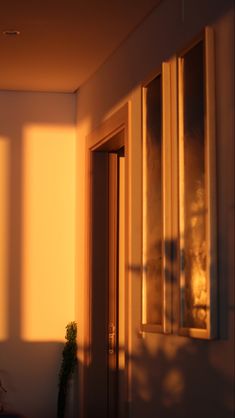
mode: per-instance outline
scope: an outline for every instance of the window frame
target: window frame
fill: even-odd
[[[178,197],[179,213],[178,220],[179,224],[178,243],[178,261],[179,265],[178,282],[178,307],[177,330],[179,335],[187,336],[204,339],[211,339],[216,338],[217,334],[216,314],[217,312],[217,266],[216,209],[216,162],[215,158],[216,154],[215,143],[215,84],[214,53],[214,45],[213,30],[207,26],[202,34],[188,48],[181,51],[177,56],[178,94],[178,173],[179,177],[178,182]],[[205,177],[205,191],[206,207],[208,211],[205,222],[206,228],[206,244],[207,264],[206,268],[207,298],[207,317],[205,329],[188,327],[183,326],[182,310],[182,306],[184,302],[184,281],[181,258],[180,255],[183,249],[182,240],[183,227],[182,229],[182,212],[180,207],[182,198],[181,190],[182,166],[181,162],[183,137],[183,90],[182,57],[195,46],[200,42],[203,42],[204,50],[204,139]]]
[[[143,266],[141,292],[141,332],[170,333],[201,339],[212,339],[217,337],[217,246],[216,189],[216,154],[215,121],[215,81],[214,38],[212,28],[206,27],[198,37],[186,48],[182,50],[166,62],[142,84],[142,183],[142,196],[144,196],[146,176],[146,92],[148,84],[156,77],[161,74],[162,78],[162,201],[163,227],[162,246],[163,302],[163,325],[147,324],[144,315],[146,299],[144,291],[145,275],[144,268],[145,264],[144,247],[144,199],[142,199],[142,260]],[[202,41],[204,46],[204,144],[206,205],[208,212],[206,219],[207,283],[207,301],[208,311],[206,329],[183,327],[182,308],[184,292],[180,256],[182,245],[180,234],[182,227],[180,220],[181,214],[180,182],[182,175],[180,171],[180,161],[182,153],[180,142],[183,130],[182,107],[182,73],[180,67],[180,61],[185,53]],[[167,241],[171,242],[170,259],[166,245]]]
[[[162,263],[162,284],[163,288],[162,297],[162,325],[157,324],[147,323],[146,318],[146,306],[145,293],[146,295],[145,251],[144,246],[145,226],[144,222],[145,216],[145,209],[144,198],[142,201],[142,263],[143,267],[142,272],[141,295],[141,326],[140,328],[142,332],[161,333],[172,333],[171,290],[171,284],[168,276],[171,276],[170,266],[166,256],[166,237],[169,237],[169,232],[170,224],[169,220],[170,214],[170,204],[171,196],[170,183],[167,174],[167,170],[171,169],[170,164],[170,156],[171,152],[169,152],[171,146],[170,139],[170,126],[169,121],[166,115],[169,116],[169,112],[165,111],[170,102],[170,67],[169,63],[163,63],[161,67],[148,78],[142,85],[142,133],[142,194],[145,195],[146,173],[146,148],[147,144],[146,121],[147,110],[146,101],[146,96],[147,88],[152,81],[160,75],[162,80],[161,86],[162,102],[162,142],[161,151],[162,181],[161,185],[162,191]],[[163,215],[168,211],[168,217]]]

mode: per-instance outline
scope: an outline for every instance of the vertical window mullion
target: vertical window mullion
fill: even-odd
[[[142,308],[141,306],[142,314],[141,312],[142,317],[141,321],[143,325],[147,323],[147,314],[146,316],[147,309],[146,280],[146,267],[147,253],[146,255],[147,244],[146,239],[147,239],[145,230],[146,226],[145,224],[147,216],[147,208],[146,202],[147,196],[146,187],[147,177],[146,179],[147,167],[147,149],[146,132],[147,128],[146,126],[147,120],[146,116],[147,112],[146,105],[146,92],[147,94],[146,88],[142,88],[142,128],[143,130],[142,135],[143,165],[142,170],[143,188],[142,193],[143,191],[142,210],[142,262],[143,266],[142,279]]]
[[[215,89],[214,48],[214,38],[212,28],[207,27],[205,31],[205,106],[206,110],[205,127],[206,147],[205,151],[206,169],[207,198],[207,203],[208,211],[206,228],[207,240],[207,251],[208,255],[207,272],[208,300],[208,304],[210,307],[207,326],[208,330],[208,334],[210,338],[215,338],[217,334],[217,235],[216,196],[216,146],[215,141],[216,137],[215,132]]]
[[[179,213],[178,211],[179,219],[179,254],[178,252],[179,260],[179,273],[180,275],[178,283],[179,283],[179,302],[178,306],[179,312],[179,321],[181,322],[184,307],[183,304],[185,292],[185,281],[184,264],[185,260],[184,235],[185,228],[184,221],[185,217],[184,216],[184,170],[183,166],[184,158],[184,99],[183,101],[184,93],[184,86],[183,82],[184,68],[184,62],[180,57],[178,60],[178,114],[179,144],[178,160],[179,178]]]
[[[172,238],[172,187],[171,183],[172,163],[171,159],[172,155],[171,150],[172,146],[171,129],[171,86],[170,67],[170,63],[163,63],[162,70],[163,79],[162,82],[162,96],[163,100],[162,111],[162,176],[162,195],[163,231],[163,237],[162,241],[163,249],[163,267],[162,271],[163,289],[163,314],[164,332],[168,333],[172,332],[172,305],[171,301],[172,281],[172,249],[173,245]]]
[[[172,262],[171,299],[172,321],[172,332],[177,335],[178,331],[179,317],[180,310],[179,303],[180,299],[179,294],[180,285],[179,276],[179,266],[178,262],[179,256],[179,187],[178,158],[179,151],[178,146],[178,92],[177,88],[178,84],[177,59],[175,55],[170,62],[171,93],[171,115],[170,119],[171,133],[171,176],[170,180],[171,186],[171,230],[172,252]]]

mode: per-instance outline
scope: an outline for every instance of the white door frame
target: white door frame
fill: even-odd
[[[85,401],[89,387],[86,387],[86,374],[92,362],[91,352],[92,342],[91,328],[92,296],[91,258],[92,232],[91,224],[92,198],[91,188],[92,184],[92,153],[95,151],[114,151],[124,146],[125,166],[125,259],[125,295],[124,299],[125,313],[125,348],[124,346],[125,366],[124,377],[125,383],[123,392],[123,396],[125,405],[124,412],[125,418],[128,418],[129,378],[128,347],[129,313],[128,301],[129,297],[128,280],[129,250],[129,209],[128,198],[129,186],[128,181],[129,177],[128,172],[129,165],[128,150],[129,124],[129,118],[128,103],[127,103],[106,120],[86,138],[86,215],[86,241],[85,245],[86,253],[86,264],[84,304],[85,308],[84,314],[85,328],[84,355],[84,364],[81,389],[82,403],[82,407],[81,416],[86,418]]]

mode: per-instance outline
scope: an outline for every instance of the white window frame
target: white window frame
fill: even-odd
[[[162,262],[163,280],[163,326],[147,324],[145,314],[146,308],[145,285],[145,245],[144,241],[145,233],[145,206],[143,201],[142,227],[143,235],[142,239],[143,247],[142,310],[141,328],[143,332],[171,333],[196,338],[209,339],[216,338],[217,334],[217,265],[216,202],[216,157],[215,134],[215,80],[214,57],[214,45],[213,30],[207,27],[199,37],[186,49],[170,59],[167,63],[163,63],[161,69],[145,82],[142,87],[143,169],[143,197],[145,192],[146,166],[146,87],[160,72],[162,76],[162,157],[163,225],[163,258]],[[207,301],[208,315],[205,329],[189,328],[183,327],[182,306],[184,295],[184,279],[183,269],[180,260],[180,256],[183,246],[182,207],[182,190],[180,185],[182,178],[182,151],[183,129],[183,93],[181,63],[183,55],[202,40],[204,45],[205,81],[205,173],[206,203],[208,210],[206,218],[207,266]],[[167,241],[172,243],[169,259],[169,249],[166,245]]]
[[[179,334],[197,338],[207,339],[216,337],[216,315],[217,293],[216,262],[217,258],[216,253],[216,179],[215,142],[215,101],[214,58],[214,49],[213,32],[211,28],[206,28],[203,35],[187,50],[189,50],[199,42],[203,40],[204,48],[204,59],[205,69],[204,67],[205,99],[204,103],[205,109],[204,113],[205,145],[205,189],[207,214],[206,215],[206,241],[207,263],[206,272],[207,294],[207,311],[206,328],[202,329],[183,327],[182,312],[181,308],[184,301],[183,299],[185,294],[184,287],[184,273],[182,263],[179,261],[178,290],[179,294],[178,331]],[[182,204],[183,194],[183,174],[182,170],[183,150],[183,83],[182,56],[188,51],[185,51],[177,57],[178,65],[178,141],[179,177],[179,253],[181,254],[184,250],[184,232]]]

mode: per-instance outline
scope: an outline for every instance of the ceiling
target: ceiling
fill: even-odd
[[[87,80],[150,12],[161,0],[8,0],[1,3],[0,14],[0,90],[14,90],[64,92],[73,92]],[[11,35],[5,36],[4,31],[20,31],[18,36]]]

